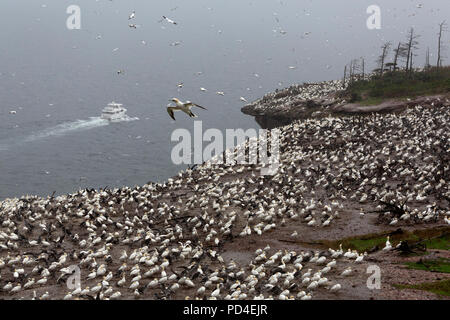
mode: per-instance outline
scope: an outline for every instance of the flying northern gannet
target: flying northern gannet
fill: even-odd
[[[176,98],[172,98],[174,99],[168,100],[173,102],[177,105],[175,106],[169,106],[167,107],[167,111],[170,117],[174,120],[176,120],[174,116],[174,112],[177,111],[182,111],[189,115],[191,117],[196,117],[196,115],[191,112],[191,108],[194,106],[198,107],[202,109],[207,110],[207,109],[197,104],[187,101],[184,103],[178,99]]]
[[[163,17],[163,20],[165,20],[169,23],[176,25],[177,25],[177,22],[174,21],[170,19],[165,16],[161,16]]]
[[[130,14],[128,19],[130,20],[134,18],[135,18],[135,11],[133,10],[131,14]]]

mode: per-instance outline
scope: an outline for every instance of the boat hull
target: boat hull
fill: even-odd
[[[124,118],[126,114],[125,112],[120,112],[122,113],[108,114],[102,114],[101,117],[103,119],[111,121],[123,119]]]

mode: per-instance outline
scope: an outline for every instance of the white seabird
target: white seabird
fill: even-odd
[[[194,106],[198,107],[202,109],[207,110],[207,109],[197,104],[193,103],[189,101],[183,102],[176,98],[169,100],[173,102],[177,105],[175,106],[169,106],[167,107],[167,111],[170,116],[173,120],[176,120],[174,116],[174,112],[177,111],[182,111],[189,115],[191,117],[196,117],[196,115],[191,112],[191,108]]]
[[[165,16],[161,16],[163,17],[163,20],[165,20],[169,23],[176,25],[178,24],[178,23],[170,19]]]

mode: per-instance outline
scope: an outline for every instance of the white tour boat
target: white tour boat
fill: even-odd
[[[114,101],[110,103],[102,110],[101,118],[104,119],[112,121],[121,119],[125,117],[127,109],[124,108],[122,104],[116,103]]]

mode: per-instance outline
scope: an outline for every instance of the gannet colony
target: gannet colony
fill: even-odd
[[[317,244],[319,239],[339,240],[353,235],[390,230],[447,226],[450,222],[450,193],[448,184],[450,175],[450,103],[448,99],[437,99],[411,107],[400,113],[375,114],[361,117],[331,116],[294,122],[280,129],[280,168],[273,176],[259,175],[263,165],[229,165],[206,162],[193,170],[188,169],[163,183],[149,183],[143,186],[96,190],[86,189],[72,194],[42,198],[34,196],[3,200],[0,205],[0,298],[14,299],[319,299],[368,298],[376,294],[365,290],[367,262],[376,260],[381,266],[383,257],[393,255],[397,244],[388,239],[383,251],[364,253],[340,247],[328,248]],[[80,270],[80,285],[69,289],[67,282],[73,271],[74,266]]]
[[[336,93],[346,89],[349,81],[335,80],[333,81],[327,81],[316,83],[312,83],[296,84],[284,89],[269,93],[265,95],[260,99],[246,105],[241,109],[244,113],[255,116],[266,116],[279,118],[288,120],[304,118],[310,116],[311,110],[318,111],[321,109],[326,108],[341,101],[336,95]],[[314,110],[319,107],[319,110]]]

